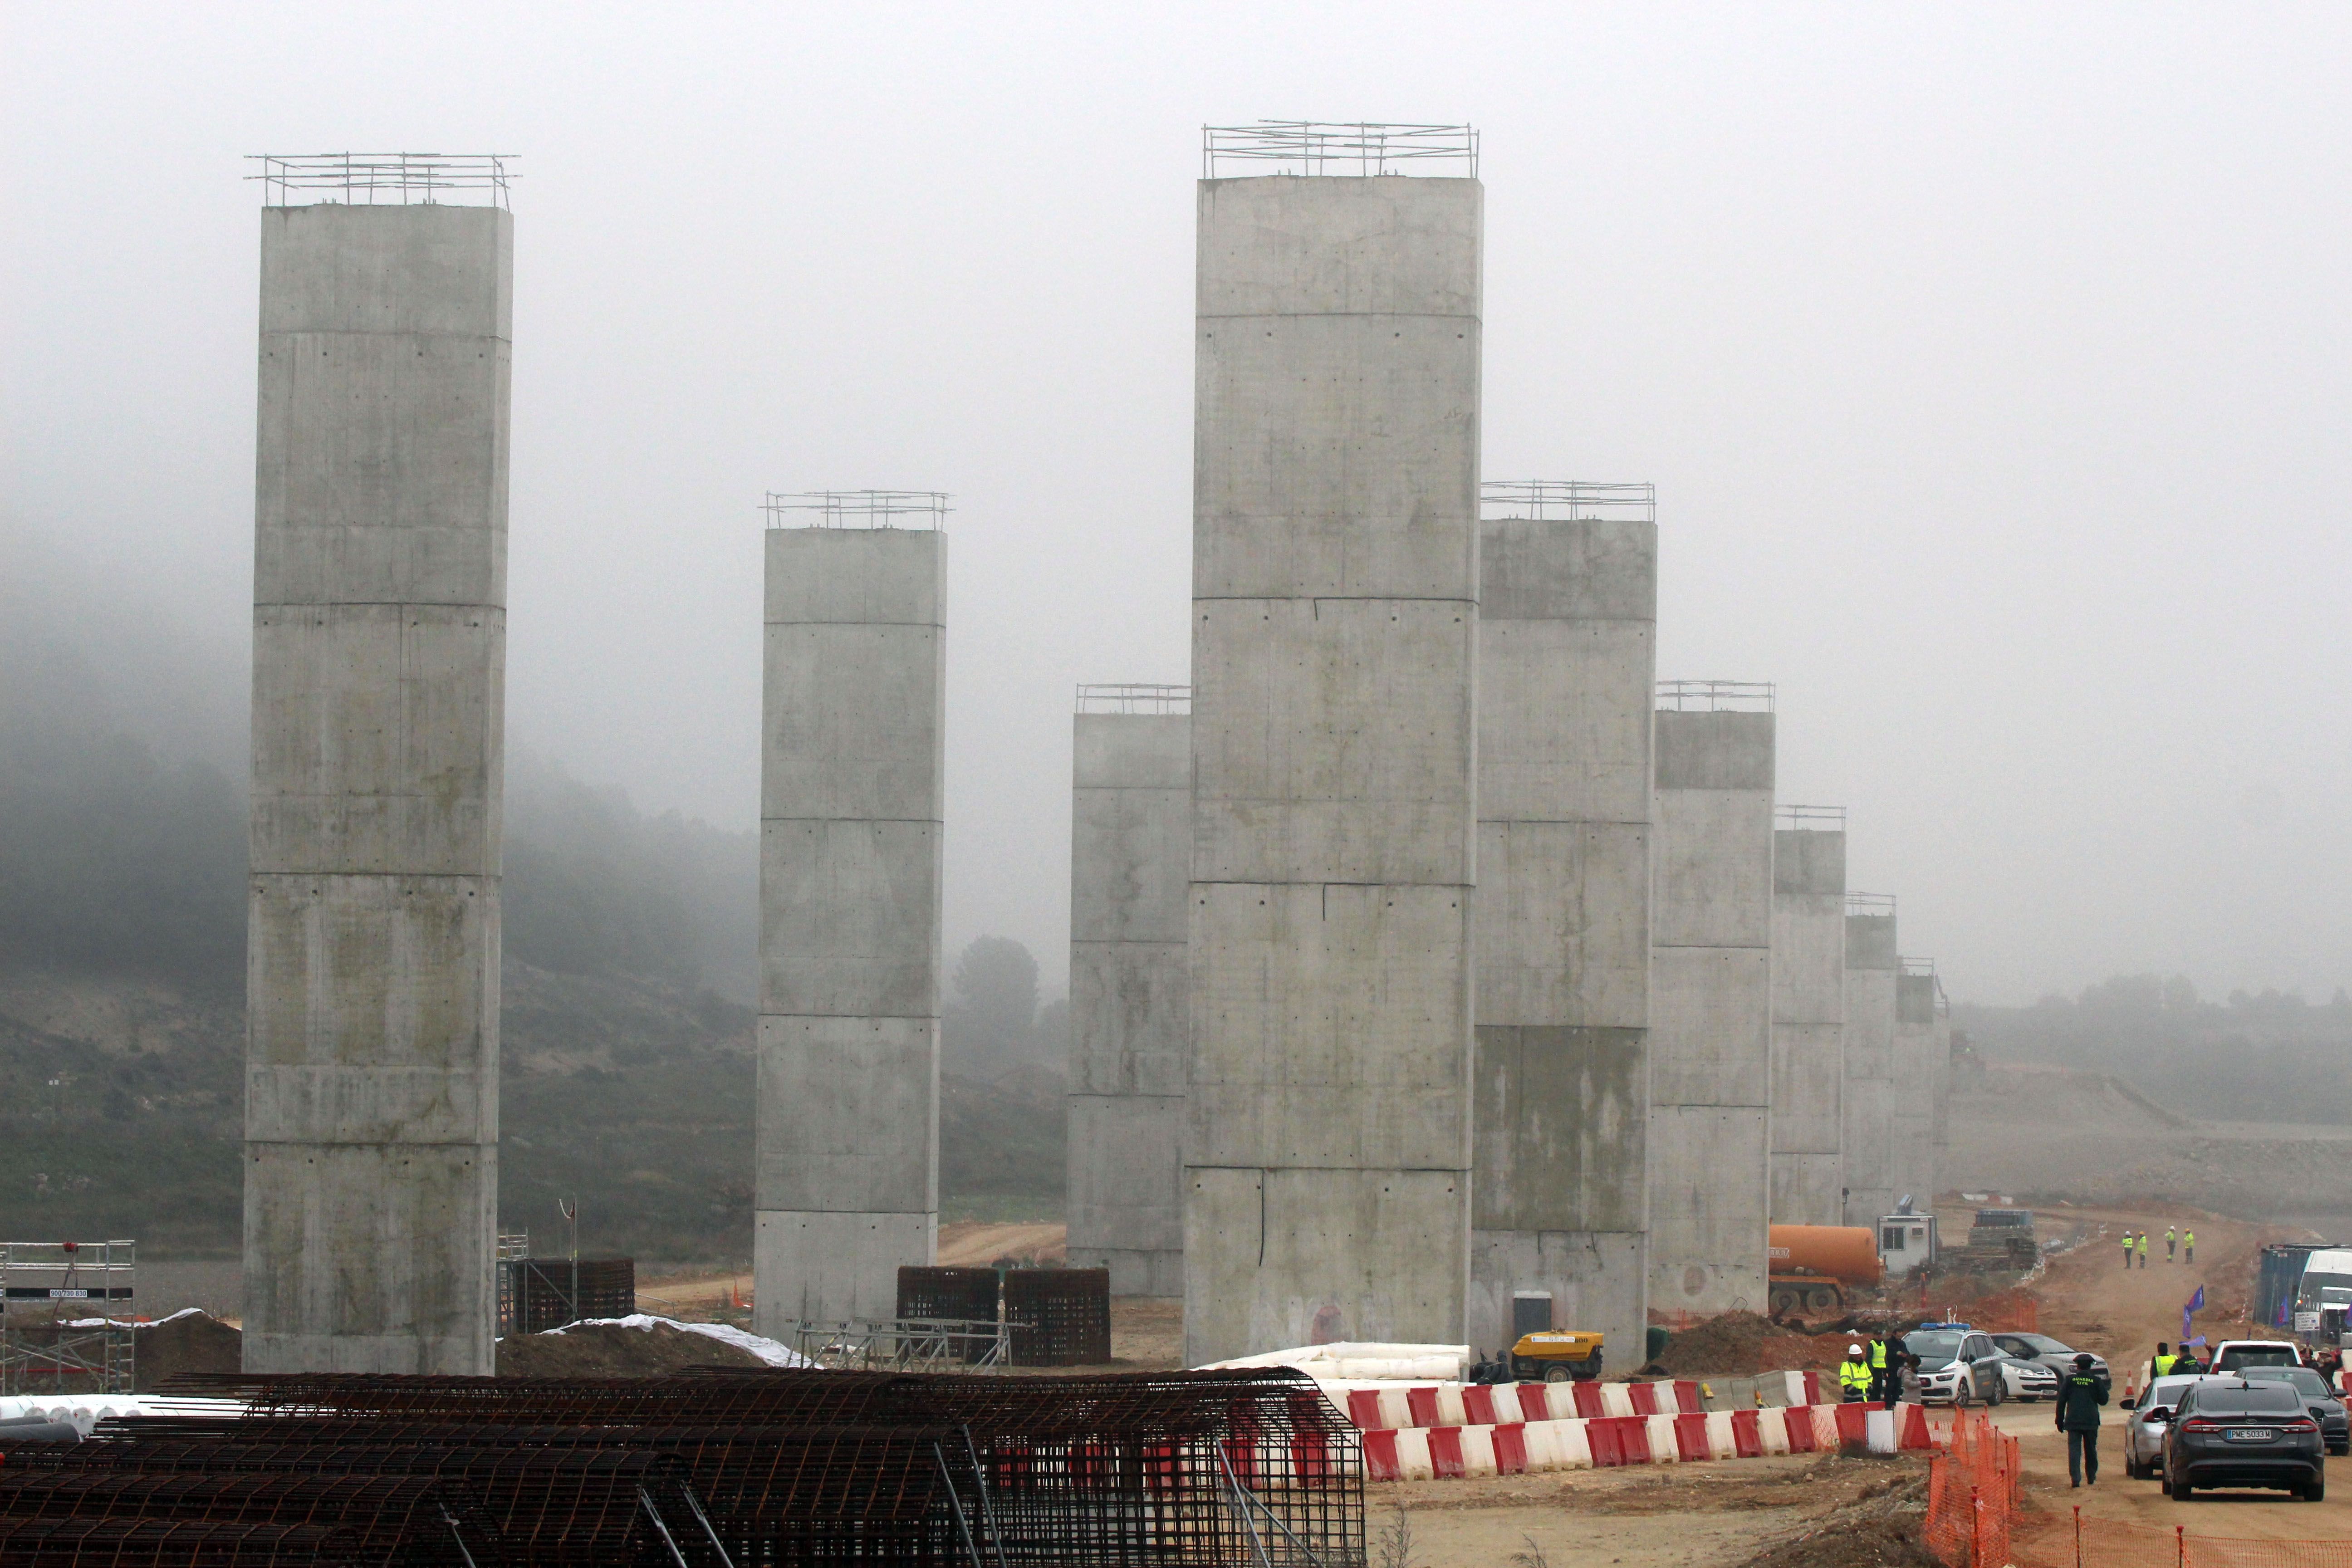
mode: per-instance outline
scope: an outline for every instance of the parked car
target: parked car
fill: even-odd
[[[1990,1335],[1996,1347],[2005,1354],[2040,1363],[2061,1378],[2074,1371],[2076,1350],[2050,1336],[2031,1332],[2006,1333],[1995,1332]],[[2105,1376],[2108,1373],[2107,1363],[2094,1352],[2095,1372]]]
[[[2299,1393],[2309,1414],[2319,1422],[2326,1448],[2330,1455],[2341,1456],[2352,1452],[2352,1419],[2347,1419],[2347,1406],[2341,1396],[2325,1382],[2316,1370],[2307,1367],[2273,1367],[2258,1366],[2246,1368],[2239,1374],[2249,1382],[2274,1382],[2293,1386]]]
[[[2003,1382],[2003,1397],[2023,1401],[2055,1400],[2059,1375],[2042,1362],[2003,1353],[1994,1355],[1990,1364],[1996,1368]]]
[[[1916,1386],[1921,1404],[2000,1404],[2010,1394],[2010,1379],[2000,1364],[2006,1360],[1987,1333],[1958,1328],[1921,1328],[1904,1335],[1904,1349],[1917,1358]]]
[[[2171,1414],[2161,1462],[2167,1494],[2176,1500],[2188,1501],[2200,1486],[2285,1489],[2305,1500],[2317,1501],[2324,1498],[2324,1458],[2320,1424],[2309,1415],[2295,1388],[2279,1384],[2213,1375],[2183,1391]]]
[[[2216,1347],[2209,1363],[2210,1370],[2216,1374],[2232,1373],[2250,1366],[2290,1366],[2309,1364],[2301,1346],[2292,1342],[2235,1340],[2221,1342]]]
[[[2184,1390],[2202,1380],[2200,1374],[2158,1377],[2140,1395],[2125,1399],[2124,1466],[2127,1479],[2159,1479],[2163,1454],[2163,1443],[2179,1400]]]

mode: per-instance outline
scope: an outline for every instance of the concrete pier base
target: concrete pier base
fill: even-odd
[[[1074,736],[1070,1060],[1067,1136],[1068,1261],[1072,1267],[1108,1268],[1116,1295],[1180,1296],[1182,1292],[1184,1054],[1189,1018],[1186,943],[1191,839],[1190,690],[1182,688],[1082,688]]]
[[[767,533],[754,1269],[757,1331],[788,1339],[795,1321],[878,1320],[896,1316],[896,1269],[936,1258],[945,536],[928,528],[772,527]]]
[[[1776,1224],[1843,1225],[1843,1063],[1845,837],[1842,808],[1783,805],[1774,849],[1773,961],[1771,1221]]]
[[[1474,1218],[1467,1328],[1473,1346],[1499,1352],[1527,1322],[1603,1332],[1608,1365],[1625,1372],[1640,1365],[1646,1320],[1651,717],[1654,674],[1656,530],[1644,488],[1626,516],[1542,517],[1544,497],[1575,488],[1538,482],[1491,487],[1482,540],[1479,721],[1479,833]]]
[[[1896,1198],[1895,1038],[1901,961],[1897,952],[1895,900],[1891,895],[1849,894],[1845,924],[1845,995],[1843,1110],[1845,1175],[1843,1224],[1871,1226],[1892,1211]]]
[[[244,1234],[247,1371],[488,1374],[494,1365],[505,578],[512,221],[496,206],[335,205],[268,208],[263,216],[250,814]]]
[[[1472,892],[1474,878],[1481,188],[1471,179],[1279,175],[1201,182],[1196,342],[1192,868],[1184,1248],[1186,1359],[1193,1363],[1306,1342],[1354,1340],[1461,1343],[1468,1266]]]
[[[1653,898],[1649,1140],[1651,1309],[1697,1314],[1766,1310],[1770,1149],[1769,1108],[1772,971],[1774,721],[1769,687],[1715,683],[1666,683],[1656,721],[1656,830]]]

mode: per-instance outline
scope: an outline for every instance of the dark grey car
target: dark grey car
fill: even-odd
[[[2177,1500],[2189,1500],[2197,1488],[2228,1487],[2285,1489],[2308,1501],[2324,1498],[2324,1458],[2319,1424],[2310,1416],[2295,1389],[2274,1382],[2252,1382],[2217,1377],[2205,1379],[2184,1390],[2168,1425],[2161,1464],[2167,1494]]]
[[[2320,1423],[2326,1453],[2339,1457],[2352,1451],[2352,1420],[2348,1420],[2346,1404],[2315,1370],[2308,1367],[2246,1367],[2241,1375],[2248,1382],[2272,1382],[2288,1384],[2299,1393],[2309,1414]]]
[[[2034,1332],[1996,1332],[1990,1336],[1994,1343],[2004,1354],[2022,1360],[2038,1361],[2061,1379],[2074,1372],[2075,1350],[2053,1337]],[[2094,1352],[2095,1372],[2101,1375],[2108,1375],[2107,1363]]]

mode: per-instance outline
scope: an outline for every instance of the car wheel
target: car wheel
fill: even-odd
[[[2194,1489],[2190,1484],[2184,1482],[2175,1482],[2169,1486],[2168,1490],[2170,1498],[2176,1501],[2187,1501],[2191,1500]]]
[[[1998,1406],[2005,1401],[2007,1391],[2007,1378],[2005,1373],[1996,1367],[1994,1378],[1987,1400],[1988,1405]]]
[[[1950,1402],[1957,1408],[1969,1406],[1971,1403],[1973,1395],[1973,1383],[1969,1376],[1964,1375],[1955,1383]]]
[[[2324,1500],[2325,1493],[2324,1476],[2315,1478],[2300,1489],[2300,1495],[2303,1500],[2315,1503]]]
[[[1554,1363],[1546,1367],[1543,1373],[1543,1380],[1547,1383],[1560,1383],[1569,1381],[1571,1375],[1570,1369],[1565,1363]]]

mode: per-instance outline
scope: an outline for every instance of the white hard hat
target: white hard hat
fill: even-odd
[[[1850,1344],[1848,1353],[1852,1355],[1858,1355],[1862,1353],[1862,1347],[1859,1343]]]

